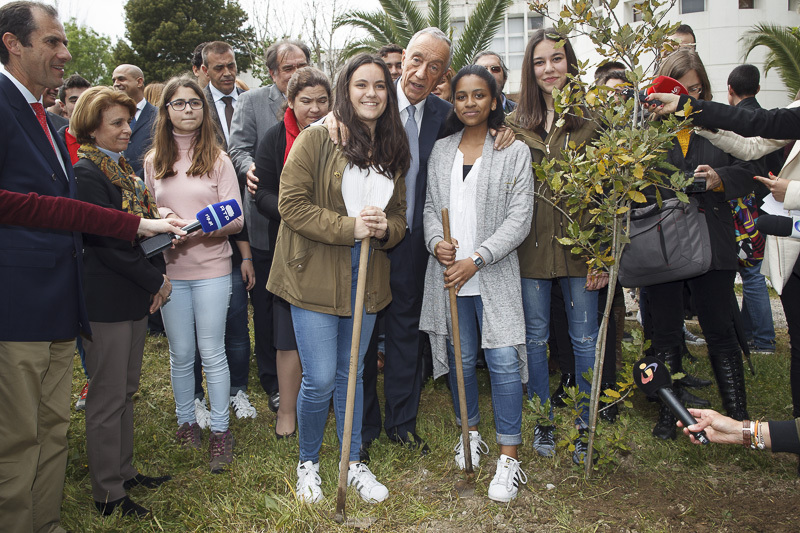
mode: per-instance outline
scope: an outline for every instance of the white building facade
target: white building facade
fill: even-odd
[[[714,100],[727,103],[727,76],[734,67],[745,62],[740,37],[758,23],[768,23],[786,26],[800,26],[799,0],[678,0],[667,16],[669,22],[687,24],[692,27],[697,39],[696,49],[705,65],[711,81]],[[521,82],[521,69],[524,52],[530,34],[537,28],[552,26],[549,20],[530,10],[525,0],[516,0],[507,12],[490,48],[501,55],[510,70],[505,92],[509,94],[518,93]],[[763,62],[766,51],[765,47],[758,47],[750,54],[746,62],[757,66],[761,71],[761,91],[757,97],[762,106],[769,108],[787,105],[791,100],[777,72],[773,70],[765,77],[763,70]],[[456,34],[461,31],[477,0],[451,0],[451,18]],[[590,59],[590,64],[596,65],[600,58],[587,38],[572,39],[579,60]],[[620,20],[636,25],[634,2],[621,0],[615,10]],[[550,12],[553,17],[561,10],[562,2],[550,0]],[[423,10],[428,6],[426,0],[417,0],[416,5]]]

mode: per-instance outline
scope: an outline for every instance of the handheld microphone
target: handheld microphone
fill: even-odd
[[[794,239],[800,239],[800,217],[796,216],[783,216],[777,215],[761,214],[756,221],[756,229],[760,232],[769,235],[781,237],[790,237]]]
[[[673,78],[666,76],[658,76],[653,81],[652,85],[647,90],[647,94],[660,93],[669,93],[677,95],[688,95],[688,91],[680,82]]]
[[[649,397],[658,396],[661,400],[683,424],[685,428],[698,422],[675,396],[670,388],[673,380],[665,363],[653,357],[645,357],[634,364],[633,371],[633,377],[637,387]],[[704,431],[690,433],[701,443],[706,444],[710,443]]]
[[[242,214],[241,208],[235,199],[231,199],[206,206],[196,214],[196,220],[181,229],[188,234],[201,229],[205,234],[215,231],[227,225]],[[172,245],[172,240],[177,237],[173,233],[158,235],[142,240],[139,244],[148,259]]]

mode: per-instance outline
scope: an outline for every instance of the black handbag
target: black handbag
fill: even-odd
[[[624,287],[642,287],[691,278],[707,272],[711,264],[711,250],[709,233],[704,213],[699,212],[697,201],[691,197],[687,204],[675,198],[664,200],[660,209],[656,204],[631,210],[629,242],[624,248],[620,260],[618,281]]]

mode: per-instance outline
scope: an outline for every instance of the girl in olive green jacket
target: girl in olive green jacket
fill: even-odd
[[[378,502],[388,497],[388,491],[359,459],[363,397],[362,378],[364,354],[374,327],[376,312],[390,303],[389,263],[385,250],[397,244],[405,233],[405,189],[402,175],[408,170],[410,154],[388,68],[382,60],[363,53],[351,59],[340,73],[336,88],[334,112],[337,120],[349,129],[350,138],[346,146],[335,146],[323,127],[309,127],[298,136],[282,171],[278,207],[282,218],[267,289],[290,303],[303,376],[297,406],[300,454],[296,495],[302,501],[313,503],[323,499],[319,469],[319,454],[331,396],[334,401],[338,437],[342,442],[357,274],[362,239],[369,237],[371,249],[360,343],[348,481],[365,501]]]

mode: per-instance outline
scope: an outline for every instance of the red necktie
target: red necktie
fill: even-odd
[[[44,131],[51,145],[55,151],[54,143],[50,133],[46,118],[44,107],[41,103],[36,102],[31,104],[31,108],[32,107],[36,115],[37,120]]]

